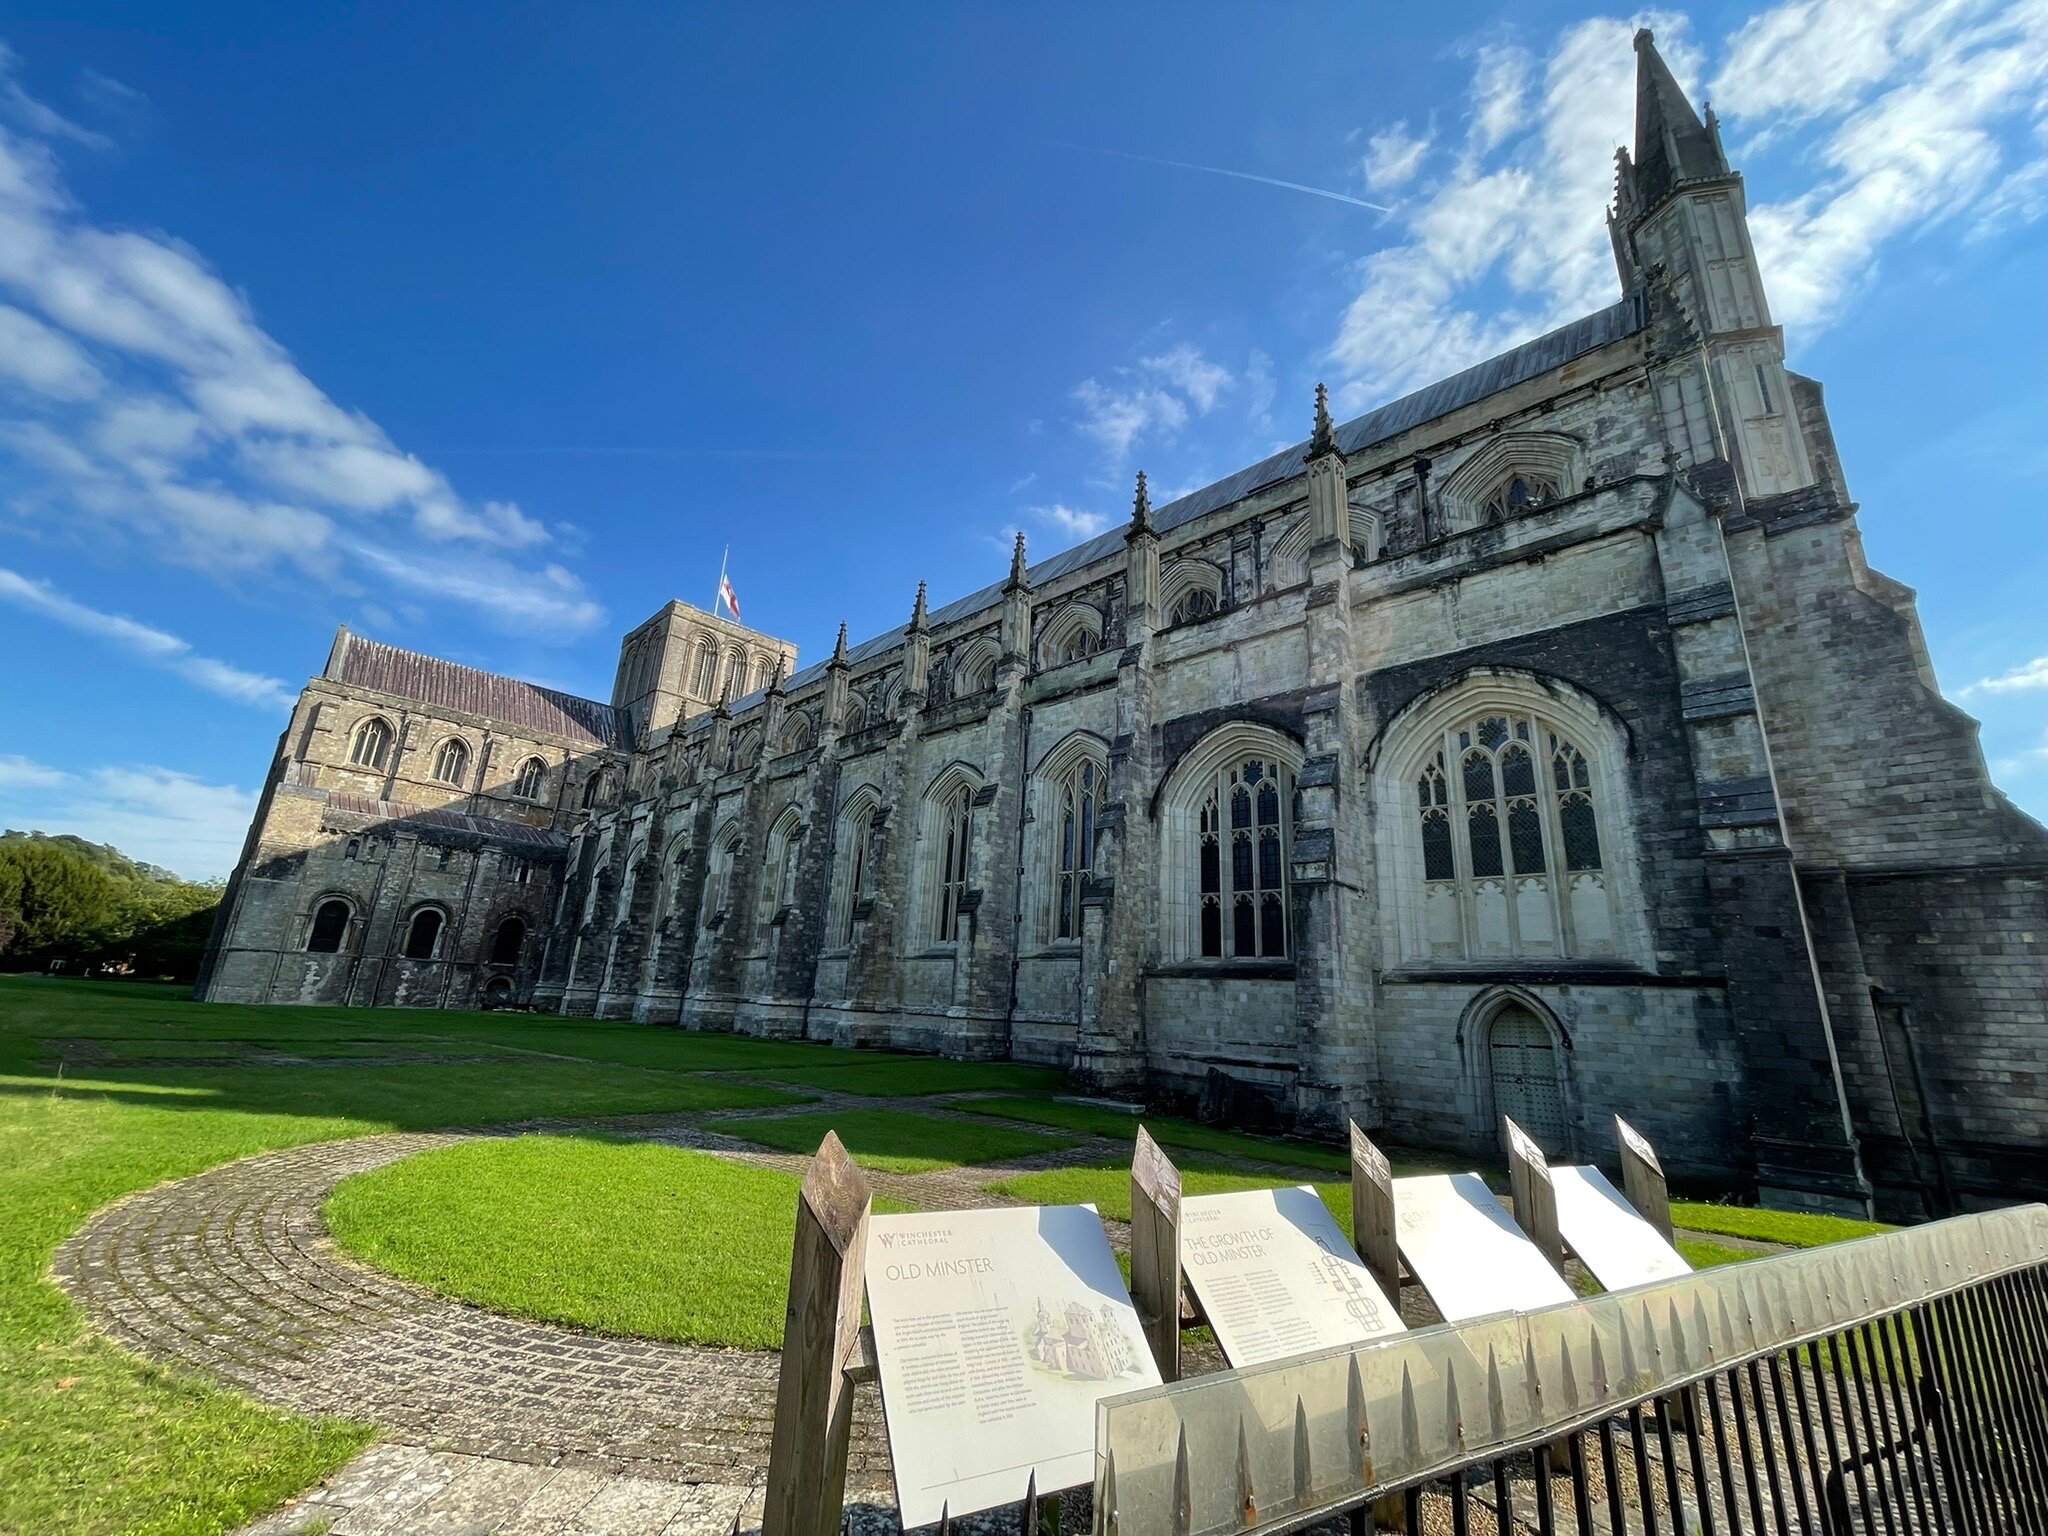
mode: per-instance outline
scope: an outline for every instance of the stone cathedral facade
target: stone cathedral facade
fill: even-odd
[[[577,1015],[1055,1064],[1097,1089],[1332,1135],[1350,1118],[1396,1142],[1488,1152],[1508,1111],[1557,1153],[1606,1158],[1619,1112],[1654,1138],[1680,1180],[1758,1187],[1777,1201],[1913,1213],[2048,1189],[2048,834],[1991,785],[1971,720],[1939,695],[1908,589],[1868,567],[1818,384],[1788,371],[1746,224],[1743,184],[1642,33],[1634,152],[1620,151],[1610,226],[1624,297],[1606,309],[1340,426],[1318,400],[1310,441],[1158,509],[1140,481],[1129,525],[1034,566],[1019,543],[1006,580],[940,607],[918,594],[905,626],[792,672],[793,647],[675,602],[626,636],[610,701],[581,700],[342,634],[293,713],[220,919],[200,991],[215,1000],[450,1006],[514,1003]]]

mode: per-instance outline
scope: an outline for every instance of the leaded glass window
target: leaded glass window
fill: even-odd
[[[1067,942],[1081,938],[1081,902],[1084,888],[1095,869],[1097,831],[1104,793],[1104,771],[1094,759],[1083,759],[1065,772],[1058,781],[1053,842],[1054,850],[1052,939]]]
[[[1501,709],[1463,721],[1448,730],[1415,779],[1422,889],[1421,944],[1431,956],[1460,959],[1571,954],[1597,956],[1616,952],[1612,886],[1602,861],[1599,798],[1593,766],[1574,743],[1538,716]]]
[[[930,930],[938,943],[952,943],[960,936],[960,901],[967,888],[972,822],[972,790],[966,783],[955,784],[935,807],[934,837],[935,866],[934,907]]]
[[[350,760],[352,765],[380,771],[385,768],[393,740],[392,728],[383,718],[373,717],[364,721],[358,727],[351,743]]]
[[[1223,768],[1210,785],[1197,821],[1197,952],[1204,958],[1281,958],[1287,954],[1286,832],[1291,791],[1285,768],[1267,757],[1246,757]]]

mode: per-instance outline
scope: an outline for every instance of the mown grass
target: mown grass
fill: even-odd
[[[1005,1096],[964,1102],[953,1107],[977,1114],[1084,1132],[1131,1144],[1141,1123],[1162,1147],[1283,1165],[1349,1173],[1349,1156],[1342,1150],[1290,1138],[1264,1137],[1167,1117],[1137,1116],[1098,1106],[1050,1099]]]
[[[815,1152],[827,1131],[836,1131],[858,1165],[880,1171],[911,1175],[964,1165],[997,1162],[1072,1147],[1072,1139],[942,1117],[928,1117],[897,1110],[873,1109],[755,1119],[712,1122],[706,1127],[769,1149],[809,1155]]]
[[[194,1003],[177,987],[0,976],[0,1531],[52,1536],[212,1536],[256,1515],[338,1466],[369,1438],[368,1427],[275,1414],[234,1393],[156,1369],[88,1333],[77,1310],[45,1279],[53,1251],[93,1211],[123,1194],[254,1153],[345,1136],[556,1117],[598,1117],[797,1102],[824,1086],[919,1093],[974,1089],[1031,1091],[1047,1080],[1039,1069],[942,1062],[590,1021],[428,1011],[210,1006]],[[194,1065],[65,1065],[55,1041],[104,1041],[138,1061],[180,1052]],[[256,1044],[328,1058],[319,1067],[237,1064],[207,1042]],[[491,1056],[482,1063],[379,1066],[348,1061],[364,1045],[391,1045],[411,1054]],[[799,1081],[796,1093],[705,1075],[714,1071]]]
[[[1059,1169],[1019,1174],[986,1186],[997,1193],[1034,1204],[1093,1204],[1103,1217],[1127,1223],[1131,1218],[1130,1172],[1127,1166]],[[1248,1173],[1205,1159],[1180,1164],[1183,1194],[1193,1196],[1273,1187],[1290,1182],[1282,1175]],[[1312,1183],[1349,1237],[1352,1228],[1348,1182],[1317,1182],[1306,1176],[1297,1182]]]
[[[801,1180],[791,1175],[646,1141],[545,1135],[460,1143],[350,1178],[339,1185],[323,1210],[331,1232],[345,1249],[366,1261],[449,1295],[501,1312],[602,1331],[700,1344],[760,1349],[780,1347],[786,1305],[790,1243]],[[877,1210],[907,1209],[878,1199]]]
[[[1795,1248],[1812,1248],[1896,1230],[1888,1224],[1851,1218],[1797,1213],[1687,1201],[1671,1202],[1673,1225],[1686,1230],[1764,1241]]]

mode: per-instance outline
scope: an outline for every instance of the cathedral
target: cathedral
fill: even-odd
[[[906,624],[797,669],[794,646],[676,601],[625,636],[609,702],[579,698],[340,633],[285,729],[198,984],[208,1000],[471,1008],[492,1006],[1059,1066],[1094,1091],[1330,1137],[1350,1118],[1389,1142],[1493,1156],[1505,1112],[1557,1155],[1609,1158],[1617,1112],[1651,1136],[1681,1186],[1753,1190],[1776,1204],[1914,1216],[2048,1192],[2048,835],[1990,783],[1973,722],[1938,692],[1909,589],[1868,566],[1818,382],[1788,371],[1748,229],[1743,181],[1641,32],[1634,149],[1620,151],[1609,223],[1623,297],[1553,332],[1343,424],[1318,396],[1308,441],[1157,508],[1139,475],[1128,525],[1034,564],[1020,539],[1003,580],[940,606],[906,592]]]

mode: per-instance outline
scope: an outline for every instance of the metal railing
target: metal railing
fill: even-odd
[[[2031,1205],[1746,1263],[1526,1314],[1505,1315],[1106,1399],[1099,1407],[1093,1530],[1104,1536],[1196,1536],[1303,1529],[1347,1514],[1355,1531],[1376,1520],[1411,1532],[1786,1536],[2048,1533],[2048,1207]]]

